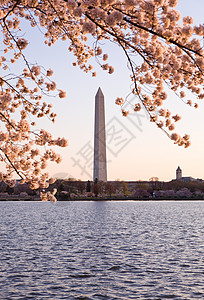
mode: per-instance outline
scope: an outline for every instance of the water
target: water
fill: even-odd
[[[0,202],[0,300],[13,299],[50,299],[123,299],[127,300],[132,299],[204,299],[204,202],[83,202],[59,202],[55,204],[43,202]]]

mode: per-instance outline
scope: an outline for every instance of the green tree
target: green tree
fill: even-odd
[[[99,188],[98,179],[96,178],[94,182],[93,189],[93,191],[96,197],[97,197],[99,192]]]
[[[86,192],[91,192],[91,184],[89,180],[87,182],[86,188]]]

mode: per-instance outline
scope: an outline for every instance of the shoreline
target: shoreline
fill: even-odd
[[[57,199],[57,202],[63,202],[68,201],[66,202],[83,201],[101,201],[99,202],[106,201],[144,201],[148,202],[155,201],[199,201],[204,201],[204,197],[203,199],[201,198],[146,198],[126,197],[106,197],[102,198],[96,197],[88,197],[86,198],[81,198],[61,199]],[[35,197],[29,196],[31,197],[5,197],[0,198],[0,202],[7,201],[15,201],[13,202],[20,201],[24,201],[28,202],[33,201],[38,201],[43,202],[39,197]]]

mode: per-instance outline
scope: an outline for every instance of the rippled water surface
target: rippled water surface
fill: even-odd
[[[80,202],[59,202],[55,204],[43,202],[0,202],[0,300],[14,299],[114,299],[204,299],[204,202]]]

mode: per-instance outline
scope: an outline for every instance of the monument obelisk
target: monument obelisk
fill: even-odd
[[[104,96],[100,88],[100,86],[95,97],[95,118],[94,139],[94,164],[93,181],[98,178],[98,181],[107,181],[107,172],[106,151],[106,140],[105,123],[105,119],[104,100]]]

